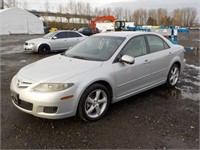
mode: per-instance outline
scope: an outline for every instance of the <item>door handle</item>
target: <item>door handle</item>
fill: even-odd
[[[144,64],[147,64],[151,62],[147,60],[146,60],[145,59]]]

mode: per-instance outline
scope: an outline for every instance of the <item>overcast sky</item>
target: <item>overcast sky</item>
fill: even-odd
[[[108,7],[106,6],[113,7],[119,7],[138,8],[147,8],[145,9],[153,8],[157,8],[162,7],[160,8],[165,8],[172,9],[170,8],[189,7],[195,7],[196,9],[200,9],[200,0],[72,0],[74,1],[78,1],[89,2],[93,8],[96,7]],[[43,5],[45,4],[45,0],[17,0],[17,1],[22,3],[25,1],[27,2],[29,10],[30,9],[40,9],[44,7]],[[56,7],[60,4],[64,5],[71,0],[48,0],[52,8],[55,7]]]
[[[72,0],[75,1],[89,2],[94,10],[95,7],[103,8],[106,7],[116,8],[114,7],[119,7],[128,8],[132,10],[134,10],[140,8],[150,9],[163,8],[167,8],[167,9],[169,12],[176,8],[193,7],[197,9],[198,15],[200,14],[200,0]],[[44,10],[45,0],[17,0],[15,1],[20,2],[22,3],[26,1],[28,6],[28,9],[31,10]],[[62,6],[66,6],[67,4],[70,0],[48,0],[48,1],[50,5],[50,9],[57,12],[59,4],[62,4]]]

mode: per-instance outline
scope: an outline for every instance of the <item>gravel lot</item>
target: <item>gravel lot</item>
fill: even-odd
[[[11,79],[21,67],[48,56],[55,55],[55,53],[46,55],[32,54],[27,54],[23,52],[22,46],[25,40],[42,36],[40,35],[14,35],[10,36],[2,36],[0,49],[1,59],[1,134],[1,149],[70,149],[74,148],[79,149],[98,149],[96,148],[112,149],[116,148],[121,149],[199,149],[199,108],[200,94],[199,90],[200,86],[200,74],[199,53],[190,52],[184,53],[187,60],[187,65],[184,72],[182,73],[179,81],[176,87],[172,89],[167,89],[163,86],[158,87],[120,102],[112,104],[106,116],[100,120],[93,123],[87,123],[75,117],[57,120],[50,120],[38,118],[20,111],[14,107],[11,101],[9,87]],[[199,32],[194,31],[187,35],[180,35],[180,45],[199,47]]]

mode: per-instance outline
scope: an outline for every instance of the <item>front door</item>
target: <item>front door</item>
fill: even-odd
[[[57,33],[53,38],[52,36],[51,42],[52,50],[64,50],[68,49],[68,41],[67,43],[68,36],[67,32],[61,32]]]
[[[121,62],[117,62],[113,64],[114,70],[115,70],[116,84],[116,88],[117,100],[119,100],[128,97],[128,96],[138,92],[147,85],[149,84],[149,79],[151,72],[150,68],[149,67],[149,62],[147,58],[146,59],[147,54],[147,50],[144,36],[139,36],[131,39],[128,43],[123,49],[120,55],[127,55],[131,56],[135,58],[135,60],[134,64],[128,64]]]

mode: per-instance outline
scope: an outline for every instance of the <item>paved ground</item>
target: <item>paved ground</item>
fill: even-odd
[[[199,54],[195,56],[194,52],[186,53],[187,65],[185,70],[181,76],[177,87],[172,89],[167,89],[162,86],[156,88],[130,98],[112,105],[111,106],[106,116],[97,122],[91,123],[87,123],[81,120],[77,117],[57,120],[50,120],[38,118],[24,113],[15,108],[11,102],[10,97],[9,86],[11,79],[17,72],[20,68],[35,61],[54,54],[44,55],[46,56],[35,54],[27,54],[23,53],[22,45],[25,40],[37,36],[16,36],[2,37],[1,42],[1,102],[1,148],[4,149],[55,149],[90,148],[101,148],[138,149],[199,149],[199,93],[200,75]],[[186,36],[181,36],[183,44],[195,44],[197,43],[192,43],[194,38],[199,39],[198,35],[195,32],[190,35],[195,37],[191,39]]]

